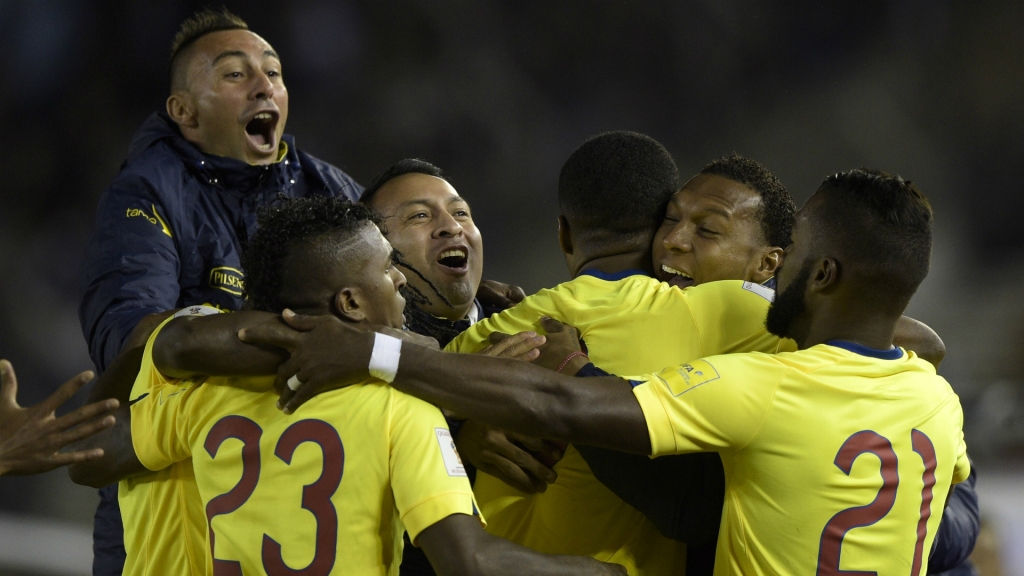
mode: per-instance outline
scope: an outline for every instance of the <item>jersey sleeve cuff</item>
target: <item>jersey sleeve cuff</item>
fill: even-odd
[[[669,416],[656,387],[660,385],[657,376],[652,374],[647,376],[633,379],[643,383],[633,386],[633,392],[640,405],[646,421],[651,445],[651,456],[656,456],[677,453],[674,433]]]
[[[420,532],[439,521],[453,514],[463,514],[475,516],[480,520],[482,526],[486,526],[486,521],[480,513],[472,493],[460,492],[454,492],[436,496],[420,503],[408,510],[401,518],[409,535],[410,540],[414,543]]]

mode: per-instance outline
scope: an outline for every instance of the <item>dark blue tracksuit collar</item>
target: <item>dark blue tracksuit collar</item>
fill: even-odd
[[[853,342],[841,340],[830,340],[825,343],[835,347],[841,348],[860,355],[886,360],[895,360],[903,357],[903,351],[897,346],[887,350],[881,350],[872,348]]]
[[[233,191],[244,194],[263,190],[269,187],[279,190],[289,188],[301,170],[296,147],[292,136],[284,135],[282,139],[289,149],[283,161],[267,165],[250,165],[237,159],[205,154],[184,138],[176,124],[164,112],[157,112],[150,116],[136,133],[130,146],[128,163],[151,146],[162,141],[172,148],[190,170],[205,183],[221,190]]]
[[[630,269],[612,273],[604,272],[597,270],[590,269],[579,272],[578,276],[589,275],[607,281],[618,281],[633,276],[643,276],[650,277],[650,274],[640,269]]]

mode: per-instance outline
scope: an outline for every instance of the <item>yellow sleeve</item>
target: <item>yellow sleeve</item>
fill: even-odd
[[[453,340],[444,350],[451,352],[466,353],[478,352],[488,344],[488,336],[494,332],[513,334],[530,330],[542,332],[539,321],[542,316],[549,316],[565,322],[569,320],[558,305],[560,292],[557,288],[543,290],[526,298],[515,306],[476,323]]]
[[[960,432],[957,450],[957,459],[954,466],[954,470],[952,480],[952,484],[956,484],[965,481],[971,473],[971,464],[967,454],[967,449],[962,428],[963,418],[962,408],[957,399],[956,406]]]
[[[704,356],[708,356],[736,352],[757,352],[775,353],[780,351],[780,338],[768,333],[764,326],[768,308],[774,297],[774,290],[758,284],[739,281],[717,281],[703,284],[684,290],[684,295],[694,320]]]
[[[141,367],[131,394],[131,430],[133,447],[139,460],[147,469],[156,471],[191,457],[187,435],[189,397],[200,387],[192,380],[181,381],[167,378],[156,369],[152,358],[154,341],[162,329],[172,319],[168,319],[154,331],[146,345]]]
[[[647,420],[653,456],[702,451],[734,451],[744,448],[758,433],[786,368],[760,354],[734,354],[696,360],[682,366],[666,369],[656,374],[627,378],[634,383],[633,391]]]
[[[397,391],[392,391],[390,422],[390,471],[395,502],[410,538],[413,543],[422,530],[453,514],[478,515],[483,523],[464,467],[442,414],[435,406]]]

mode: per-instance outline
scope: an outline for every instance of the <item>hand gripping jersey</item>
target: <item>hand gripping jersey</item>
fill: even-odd
[[[509,333],[540,329],[539,318],[547,315],[580,329],[594,363],[612,373],[625,374],[650,372],[715,353],[754,351],[775,352],[787,342],[768,334],[763,325],[772,290],[738,281],[714,282],[682,290],[638,273],[626,273],[615,276],[585,274],[554,288],[538,292],[512,308],[473,325],[446,348],[458,352],[475,352],[487,345],[487,336],[494,331]],[[525,494],[480,471],[474,489],[489,524],[488,531],[541,552],[584,555],[624,565],[631,576],[681,574],[685,567],[685,545],[662,536],[651,522],[597,481],[578,452],[570,446],[555,467],[559,478],[541,494]]]
[[[962,431],[962,412],[957,396],[930,364],[901,349],[878,351],[838,341],[804,350],[773,355],[753,353],[706,358],[631,380],[647,421],[654,455],[701,451],[719,451],[726,473],[726,498],[715,563],[715,575],[837,575],[842,574],[923,575],[951,484],[965,480],[970,472]]]
[[[137,565],[144,556],[148,574],[186,574],[179,559],[159,553],[175,548],[161,543],[181,539],[174,526],[199,526],[207,537],[201,550],[189,549],[185,556],[201,558],[209,569],[190,573],[263,574],[305,573],[358,575],[397,574],[402,554],[402,534],[407,529],[413,541],[422,530],[452,514],[477,514],[472,489],[439,409],[375,380],[316,397],[290,416],[275,407],[277,395],[269,378],[217,378],[177,381],[167,380],[153,367],[151,338],[139,380],[149,379],[148,394],[132,406],[132,441],[140,461],[150,470],[166,470],[190,464],[199,499],[184,503],[186,520],[154,513],[161,508],[172,513],[180,493],[162,492],[149,475],[137,484],[125,483],[121,503],[127,528],[128,567]],[[132,521],[143,518],[150,523],[148,542],[138,541]]]

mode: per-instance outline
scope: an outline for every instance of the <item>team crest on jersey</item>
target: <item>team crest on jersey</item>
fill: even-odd
[[[715,367],[705,360],[698,360],[684,365],[677,370],[679,378],[674,377],[667,379],[661,378],[668,387],[674,396],[678,396],[706,383],[719,379],[720,376]]]
[[[244,287],[244,276],[240,270],[231,267],[224,266],[213,268],[210,272],[209,283],[210,287],[222,290],[231,294],[238,296],[242,295]]]
[[[450,431],[446,428],[435,428],[436,436],[447,472],[449,476],[458,477],[467,477],[467,473],[460,456],[457,451]]]

